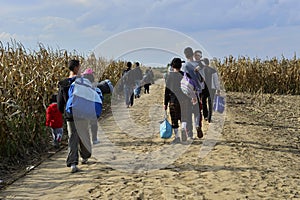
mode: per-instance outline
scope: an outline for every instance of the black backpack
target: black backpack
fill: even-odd
[[[57,102],[58,108],[61,113],[64,113],[65,107],[66,104],[69,97],[68,92],[71,84],[75,81],[76,77],[76,76],[72,78],[68,78],[61,81],[59,81],[58,85],[59,91],[57,97]]]
[[[101,90],[102,94],[109,94],[113,93],[113,86],[110,80],[106,79],[107,80],[104,80],[97,84],[97,87]]]

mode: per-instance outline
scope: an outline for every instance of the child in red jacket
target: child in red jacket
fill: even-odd
[[[62,114],[59,110],[57,104],[57,95],[53,94],[50,100],[50,104],[46,110],[46,126],[49,127],[50,127],[52,134],[53,139],[53,143],[56,148],[59,148],[60,143],[62,138],[63,132],[63,118]]]

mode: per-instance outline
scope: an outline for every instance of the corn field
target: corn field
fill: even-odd
[[[12,43],[5,46],[0,42],[0,148],[0,157],[7,157],[17,155],[22,156],[30,153],[28,149],[35,150],[40,150],[49,144],[49,134],[45,126],[45,112],[46,108],[49,104],[49,99],[53,93],[57,93],[57,87],[58,81],[63,79],[68,76],[69,71],[67,65],[68,61],[73,58],[77,58],[81,61],[83,70],[88,67],[92,68],[95,72],[96,81],[110,79],[114,85],[119,81],[122,72],[126,67],[126,62],[122,61],[106,61],[105,58],[96,58],[93,54],[87,58],[75,53],[70,53],[64,50],[54,50],[45,48],[41,43],[38,50],[34,51],[26,50],[21,43]],[[280,60],[275,59],[263,60],[257,58],[253,59],[242,57],[236,59],[230,56],[222,61],[214,59],[213,64],[217,69],[224,85],[227,91],[248,92],[258,92],[300,95],[300,60],[295,57],[290,60],[283,58]]]
[[[40,43],[38,51],[28,51],[19,43],[15,42],[6,46],[0,43],[0,129],[0,158],[18,155],[30,154],[29,149],[34,150],[39,150],[44,149],[45,145],[49,145],[49,133],[45,126],[45,111],[50,102],[49,101],[51,95],[58,92],[58,81],[68,77],[69,73],[67,64],[69,60],[75,58],[80,60],[83,70],[88,67],[92,67],[96,73],[96,79],[102,80],[108,78],[114,83],[117,82],[126,63],[120,62],[107,62],[100,58],[96,60],[94,56],[84,60],[82,56],[58,50],[54,51],[46,48]]]
[[[285,94],[300,95],[300,59],[297,59],[295,55],[292,60],[287,59],[283,57],[279,61],[276,57],[269,60],[262,60],[258,58],[251,59],[244,57],[234,58],[230,56],[222,61],[215,59],[213,60],[213,64],[218,70],[220,76],[227,91],[244,92],[248,92],[255,93],[259,92],[263,93],[280,94]]]

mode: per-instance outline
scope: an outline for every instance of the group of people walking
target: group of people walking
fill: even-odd
[[[59,89],[58,94],[51,97],[50,104],[46,110],[46,126],[50,127],[53,139],[54,146],[58,148],[63,135],[63,113],[67,124],[68,140],[68,154],[66,162],[67,166],[71,168],[71,172],[73,173],[78,171],[79,158],[82,158],[81,163],[86,164],[92,153],[91,143],[96,144],[100,142],[97,137],[98,127],[98,119],[100,116],[102,111],[103,93],[112,93],[113,87],[109,80],[104,80],[99,83],[95,82],[94,71],[90,68],[87,69],[81,74],[81,65],[79,60],[69,60],[68,67],[70,71],[69,77],[62,80],[58,83]],[[146,70],[144,75],[137,61],[135,64],[135,68],[131,70],[132,64],[131,62],[127,62],[127,69],[124,70],[122,74],[122,84],[127,106],[128,107],[133,105],[134,98],[139,98],[140,96],[142,85],[144,88],[144,93],[149,95],[149,86],[154,83],[154,77],[151,68]],[[90,131],[92,136],[90,137]]]
[[[79,157],[82,157],[81,164],[86,164],[92,153],[91,143],[96,144],[100,142],[97,137],[98,127],[98,120],[102,111],[103,93],[112,93],[113,87],[109,80],[104,80],[99,83],[95,82],[94,71],[90,68],[87,69],[81,74],[81,66],[79,60],[70,60],[68,64],[69,70],[70,70],[69,77],[60,81],[58,85],[59,87],[58,95],[52,97],[51,103],[46,110],[46,126],[50,127],[53,138],[54,146],[58,148],[62,137],[63,129],[63,113],[67,124],[68,140],[68,154],[66,162],[68,167],[70,167],[72,173],[77,172],[78,170]],[[92,136],[90,138],[90,131]]]
[[[132,69],[132,64],[131,62],[127,62],[127,68],[122,72],[121,83],[122,81],[121,87],[123,87],[125,100],[126,107],[128,108],[133,105],[134,101],[134,99],[139,98],[140,98],[142,85],[144,88],[144,94],[149,94],[150,86],[150,85],[154,83],[154,75],[152,70],[151,67],[146,69],[145,73],[143,74],[142,70],[141,70],[139,62],[135,62],[135,67],[136,68]]]
[[[99,83],[95,82],[94,72],[90,68],[81,73],[81,66],[79,60],[70,60],[68,66],[70,71],[69,77],[60,81],[58,85],[59,89],[57,96],[52,96],[51,102],[46,111],[46,126],[51,127],[54,145],[58,147],[62,137],[63,131],[63,114],[67,123],[68,141],[68,154],[66,162],[72,173],[78,171],[79,156],[82,158],[82,164],[86,164],[92,153],[91,143],[96,144],[100,142],[97,138],[98,124],[98,120],[102,111],[103,93],[112,93],[113,86],[108,79]],[[219,84],[216,70],[209,66],[209,60],[206,58],[202,58],[202,52],[198,50],[193,52],[192,48],[188,47],[184,51],[187,61],[183,61],[179,58],[174,58],[171,63],[166,82],[164,98],[164,107],[165,111],[169,107],[171,119],[175,137],[172,143],[179,143],[182,141],[193,139],[193,126],[195,126],[198,138],[203,138],[202,125],[202,110],[205,121],[211,122],[212,118],[213,101],[215,93],[219,93]],[[123,72],[121,77],[126,107],[133,106],[134,99],[140,98],[141,88],[144,87],[144,93],[149,95],[149,86],[154,83],[154,76],[151,68],[146,69],[144,75],[138,62],[134,63],[136,68],[132,69],[132,63],[127,61],[127,67]],[[188,96],[181,88],[183,77],[193,80],[194,84],[194,96]],[[100,87],[102,82],[106,83],[106,88]],[[92,136],[92,143],[90,140],[90,129]],[[178,128],[181,127],[181,136],[180,134]]]
[[[182,141],[191,140],[194,138],[193,133],[193,125],[195,126],[198,138],[203,138],[202,123],[202,110],[204,119],[210,123],[212,121],[213,103],[214,97],[220,90],[220,86],[216,69],[209,66],[209,60],[206,58],[202,58],[202,53],[199,49],[194,52],[191,47],[188,47],[183,50],[187,61],[183,61],[179,58],[174,58],[171,63],[166,78],[166,84],[164,98],[164,109],[167,110],[168,106],[170,112],[172,127],[174,131],[175,138],[171,143],[179,143]],[[193,95],[185,93],[182,89],[182,81],[184,77],[192,81],[193,91]],[[179,127],[181,127],[181,131],[179,134]],[[181,126],[179,126],[179,121],[181,122]]]

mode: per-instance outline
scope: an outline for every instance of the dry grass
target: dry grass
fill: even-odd
[[[256,92],[279,94],[287,94],[300,95],[300,59],[297,59],[295,55],[293,59],[287,59],[283,57],[279,60],[275,58],[268,60],[263,60],[256,58],[252,59],[244,57],[234,58],[231,56],[222,61],[215,59],[213,63],[217,68],[221,77],[226,90],[229,91],[258,93]]]

